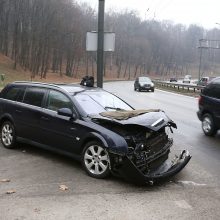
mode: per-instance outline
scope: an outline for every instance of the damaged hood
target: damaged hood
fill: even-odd
[[[146,127],[155,131],[156,131],[165,126],[168,125],[173,127],[176,128],[176,124],[162,111],[158,109],[151,109],[149,110],[140,110],[120,111],[108,111],[95,115],[90,115],[93,121],[98,122],[111,121],[111,122],[120,124],[125,125],[138,125]]]

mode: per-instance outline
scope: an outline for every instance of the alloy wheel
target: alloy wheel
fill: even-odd
[[[109,156],[107,151],[102,147],[98,145],[90,145],[86,150],[84,154],[84,163],[85,167],[89,174],[91,174],[93,175],[91,176],[98,177],[109,171]]]
[[[207,113],[203,116],[202,121],[202,128],[205,134],[205,135],[209,136],[213,136],[216,134],[217,130],[217,127],[216,129],[215,125],[212,115],[208,113]]]
[[[3,123],[1,127],[1,141],[4,146],[4,147],[9,148],[14,148],[15,142],[15,134],[14,127],[12,123],[8,121],[7,121]]]
[[[202,126],[205,133],[209,133],[211,131],[212,127],[212,123],[209,117],[205,117],[202,122]]]

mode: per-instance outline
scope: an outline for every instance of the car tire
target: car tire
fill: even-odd
[[[209,113],[205,114],[204,114],[202,118],[202,128],[205,135],[210,136],[214,136],[216,134],[217,130],[214,123],[213,116],[212,118],[211,114],[207,114]]]
[[[153,92],[154,92],[154,89],[150,90]]]
[[[5,121],[1,126],[1,131],[0,136],[2,145],[6,148],[8,149],[12,149],[16,147],[16,139],[15,128],[13,124],[9,121]]]
[[[101,179],[108,177],[110,174],[110,162],[109,155],[107,151],[99,142],[95,141],[90,141],[92,142],[88,142],[85,146],[81,157],[81,161],[84,168],[88,175],[94,178]]]

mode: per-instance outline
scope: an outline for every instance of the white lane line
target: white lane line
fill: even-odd
[[[181,94],[179,94],[172,92],[162,90],[158,89],[155,89],[158,91],[170,94],[174,94],[173,95],[187,97],[193,99],[198,99],[198,97],[194,97]]]
[[[181,183],[186,185],[199,186],[205,186],[208,184],[200,183],[196,183],[192,181],[178,181],[178,183]]]
[[[174,201],[175,205],[179,207],[179,208],[186,209],[191,209],[192,210],[193,209],[191,205],[184,200],[180,200],[178,201]]]

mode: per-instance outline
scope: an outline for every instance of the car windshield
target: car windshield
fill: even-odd
[[[139,80],[139,82],[151,82],[151,79],[147,77],[140,77]]]
[[[124,110],[133,110],[132,107],[131,107],[123,101],[117,97],[107,92],[103,91],[99,91],[95,92],[94,91],[90,92],[85,92],[76,94],[74,97],[78,103],[86,113],[87,115],[94,114],[98,114],[105,111]]]

